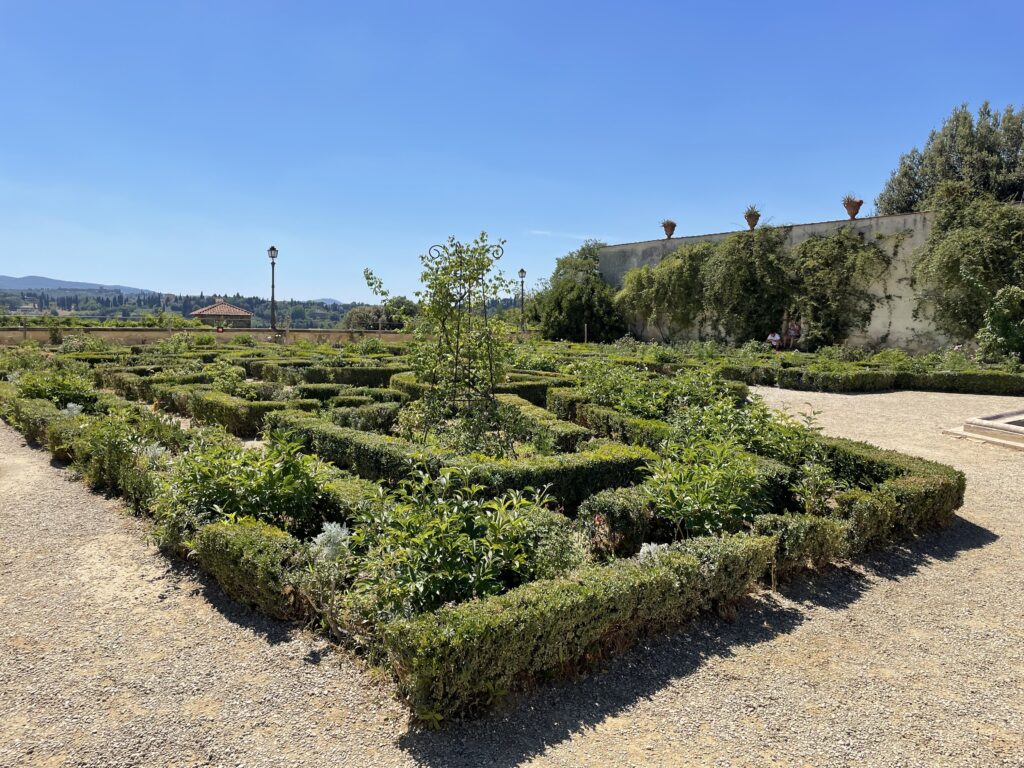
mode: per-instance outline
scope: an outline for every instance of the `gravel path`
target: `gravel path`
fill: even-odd
[[[25,448],[16,433],[0,424],[0,766],[42,765],[437,766],[746,766],[1024,766],[1024,536],[1021,532],[1024,454],[942,435],[941,430],[976,415],[1021,407],[1021,399],[914,393],[850,396],[761,390],[773,405],[818,408],[824,430],[954,464],[968,473],[968,497],[959,522],[910,546],[748,599],[733,624],[706,617],[683,633],[636,649],[582,680],[523,695],[487,718],[433,732],[411,730],[388,682],[309,633],[285,627],[236,606],[190,568],[165,560],[146,541],[146,524],[62,476],[44,453]]]

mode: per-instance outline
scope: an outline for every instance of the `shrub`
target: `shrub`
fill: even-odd
[[[1024,357],[1024,288],[1017,286],[1006,286],[997,292],[990,307],[986,310],[984,323],[977,336],[980,347],[987,356],[997,358],[1006,355],[1013,355],[1019,359]]]
[[[268,413],[279,410],[290,409],[315,410],[321,405],[320,400],[260,401],[250,401],[220,392],[212,391],[198,391],[189,400],[189,414],[201,422],[221,424],[231,433],[241,437],[254,437],[262,430],[265,418]]]
[[[844,557],[847,551],[848,527],[843,521],[827,517],[803,514],[768,514],[756,516],[752,522],[751,532],[757,535],[773,537],[777,542],[774,561],[777,574],[782,575],[807,567],[820,567],[831,561]]]
[[[224,520],[201,527],[189,544],[201,568],[212,575],[227,595],[278,619],[299,619],[304,613],[296,588],[303,562],[303,548],[299,541],[277,527],[252,518],[243,518]]]
[[[61,409],[72,402],[89,410],[96,400],[96,394],[89,380],[85,375],[63,368],[26,370],[19,375],[16,384],[19,396],[28,399],[47,399]]]
[[[672,433],[671,425],[661,420],[636,417],[624,415],[610,408],[589,403],[578,403],[576,407],[576,418],[579,423],[593,431],[598,436],[617,440],[628,444],[645,446],[656,450]]]
[[[650,478],[642,485],[649,498],[655,515],[674,525],[676,539],[726,531],[736,531],[757,513],[765,511],[765,494],[756,460],[733,444],[726,442],[718,444],[697,444],[675,448],[670,457],[661,457],[650,464]]]
[[[690,556],[673,553],[650,565],[629,561],[585,568],[560,579],[534,582],[496,597],[444,607],[435,612],[385,625],[381,630],[390,665],[404,696],[419,719],[434,721],[491,704],[506,692],[527,686],[531,681],[568,675],[646,635],[675,626],[694,616],[700,607],[698,562]]]
[[[396,423],[402,404],[393,402],[375,402],[371,400],[368,404],[364,404],[357,407],[342,407],[331,410],[328,415],[333,423],[339,426],[348,427],[362,431],[388,433]]]
[[[250,517],[277,525],[301,538],[319,531],[324,521],[333,521],[341,515],[325,485],[334,477],[318,459],[301,453],[301,445],[275,433],[264,451],[217,444],[200,444],[177,458],[155,502],[156,536],[159,543],[175,548],[185,541],[202,525],[230,516]]]
[[[545,436],[557,452],[574,452],[579,448],[580,444],[592,438],[594,433],[583,426],[559,419],[549,411],[533,404],[520,397],[513,395],[498,395],[498,401],[517,409],[528,425],[530,429]]]
[[[531,578],[532,550],[537,538],[528,514],[549,501],[544,496],[533,493],[510,492],[494,499],[483,499],[481,486],[472,485],[466,472],[447,468],[435,477],[420,469],[389,493],[385,502],[368,508],[358,516],[352,542],[363,552],[351,590],[369,596],[375,619],[412,616],[473,597],[498,594]]]
[[[165,467],[169,459],[166,448],[152,436],[160,431],[153,428],[131,411],[120,410],[91,420],[85,424],[72,443],[71,450],[75,464],[85,480],[93,489],[123,496],[131,508],[138,513],[148,512],[158,486],[156,471]]]
[[[774,548],[774,539],[737,536],[693,546],[695,554],[670,550],[646,561],[620,560],[605,566],[585,567],[562,578],[531,583],[496,597],[469,601],[408,620],[398,620],[382,627],[382,640],[400,687],[419,719],[433,721],[490,704],[505,693],[528,685],[532,681],[570,674],[588,666],[608,652],[617,652],[640,638],[681,624],[712,603],[726,604],[745,595],[753,580],[765,572]]]
[[[51,420],[59,416],[60,412],[56,405],[50,399],[26,398],[15,398],[9,409],[9,415],[5,417],[21,432],[30,445],[42,445],[46,439],[47,427]]]

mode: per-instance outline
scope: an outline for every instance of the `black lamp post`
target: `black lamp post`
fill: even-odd
[[[278,255],[278,249],[273,245],[268,248],[267,252],[270,259],[272,276],[271,295],[271,330],[276,332],[276,310],[275,287],[275,273],[276,259]]]
[[[520,282],[520,333],[525,332],[525,284],[526,270],[522,268],[518,271]]]

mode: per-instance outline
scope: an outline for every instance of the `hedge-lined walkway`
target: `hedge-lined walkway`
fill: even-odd
[[[732,624],[705,618],[680,635],[632,651],[587,678],[521,698],[485,719],[435,733],[410,733],[388,686],[318,639],[239,609],[188,570],[170,564],[145,542],[145,524],[127,517],[118,506],[61,477],[44,452],[29,450],[14,431],[0,424],[0,713],[0,765],[433,765],[714,765],[1019,766],[1024,743],[1024,454],[955,439],[939,432],[972,416],[1024,406],[1024,399],[921,393],[846,396],[762,389],[772,404],[813,405],[826,431],[954,464],[969,475],[964,520],[903,550],[747,601]]]

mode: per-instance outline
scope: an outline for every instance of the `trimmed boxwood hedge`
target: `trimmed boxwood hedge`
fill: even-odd
[[[1018,396],[1024,394],[1024,375],[998,371],[938,371],[917,373],[864,367],[850,370],[826,371],[797,367],[750,365],[728,363],[717,366],[720,375],[755,385],[779,386],[786,389],[843,393],[909,390]]]
[[[605,566],[586,567],[564,578],[534,582],[495,597],[465,602],[408,620],[396,621],[382,627],[381,639],[402,693],[420,718],[435,719],[486,706],[503,693],[527,686],[532,681],[569,675],[587,667],[606,654],[620,651],[640,638],[680,625],[707,607],[739,599],[765,571],[776,546],[772,538],[737,536],[672,549],[647,562],[620,560]]]
[[[366,366],[356,365],[316,365],[305,368],[302,373],[303,381],[310,383],[330,383],[379,388],[387,387],[394,375],[408,370],[408,366],[388,364],[383,366],[379,365]]]
[[[770,514],[757,516],[753,521],[751,529],[753,534],[774,537],[777,542],[774,557],[775,570],[778,575],[784,575],[809,567],[816,568],[846,556],[849,536],[849,524],[845,521],[830,517],[791,513],[782,515]]]
[[[551,436],[555,450],[559,452],[575,452],[581,444],[593,438],[595,434],[584,426],[560,419],[546,409],[535,405],[517,395],[499,394],[496,399],[514,407],[535,427],[547,431]]]
[[[321,406],[320,400],[250,401],[216,391],[201,391],[193,395],[189,400],[189,415],[201,422],[221,424],[228,432],[243,438],[254,437],[262,431],[266,414],[276,411],[288,409],[315,410]]]
[[[663,441],[670,437],[672,426],[663,420],[647,419],[625,415],[611,408],[577,401],[575,409],[575,418],[578,423],[594,431],[598,436],[619,440],[628,444],[643,445],[656,450]]]
[[[340,407],[332,409],[327,415],[335,425],[366,431],[387,433],[396,422],[401,408],[401,403],[387,402],[374,402],[367,397],[368,403],[361,403],[353,407]]]
[[[189,545],[202,569],[212,575],[226,594],[273,617],[286,620],[302,618],[305,613],[297,586],[303,563],[304,547],[298,540],[275,526],[250,518],[240,518],[236,520],[217,522],[201,527]]]
[[[568,377],[537,371],[514,371],[508,374],[508,380],[496,386],[494,390],[495,394],[508,394],[518,396],[537,406],[544,407],[547,403],[548,389],[563,387],[574,384],[574,380]],[[430,385],[418,382],[413,372],[405,372],[391,376],[390,387],[403,392],[411,399],[417,399],[423,396]],[[566,418],[555,412],[556,417]]]
[[[586,396],[576,387],[555,387],[548,390],[546,403],[547,409],[561,419],[568,421],[575,421],[577,409],[580,405],[588,402]]]
[[[617,487],[598,492],[581,502],[577,515],[591,533],[591,545],[596,554],[603,556],[630,556],[636,554],[644,543],[659,543],[671,541],[675,535],[674,527],[654,514],[644,484],[631,487]],[[762,482],[763,501],[765,508],[777,512],[782,512],[792,505],[791,484],[794,470],[779,462],[762,456],[754,455]]]
[[[520,490],[527,487],[541,488],[550,485],[550,491],[568,510],[573,510],[591,493],[607,488],[634,484],[642,479],[644,466],[655,455],[647,449],[615,443],[595,441],[578,453],[509,460],[459,456],[420,446],[400,438],[338,426],[322,419],[291,412],[282,412],[268,418],[268,424],[294,432],[311,450],[340,468],[350,469],[366,479],[391,481],[404,477],[416,462],[424,462],[432,472],[443,466],[462,466],[469,469],[471,481],[483,485],[488,492],[499,493],[506,490]]]

